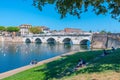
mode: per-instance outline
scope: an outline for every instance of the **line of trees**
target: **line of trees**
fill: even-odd
[[[20,28],[11,26],[9,27],[0,26],[0,30],[2,33],[2,31],[15,32],[19,32]]]
[[[20,30],[20,28],[18,27],[14,27],[12,26],[8,27],[0,26],[0,31],[2,35],[2,32],[6,31],[10,33],[15,36],[17,31],[18,33]]]

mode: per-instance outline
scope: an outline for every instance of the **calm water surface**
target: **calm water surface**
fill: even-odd
[[[87,47],[83,46],[82,47],[79,45],[62,45],[46,44],[38,44],[32,43],[28,44],[24,43],[0,43],[0,73],[8,71],[14,69],[30,64],[31,60],[38,59],[36,60],[40,61],[56,56],[63,54],[67,52],[79,50],[88,50]]]

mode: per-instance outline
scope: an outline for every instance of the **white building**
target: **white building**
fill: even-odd
[[[31,29],[32,25],[27,24],[23,24],[19,26],[20,30],[21,36],[24,36],[30,34],[29,29],[30,27]]]

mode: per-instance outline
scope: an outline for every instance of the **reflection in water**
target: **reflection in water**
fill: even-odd
[[[87,48],[89,51],[90,47],[90,41],[89,40],[86,40],[82,41],[80,45],[80,49],[86,50]]]
[[[66,43],[65,45],[64,43],[64,48],[71,48],[72,45],[68,43],[68,44]]]
[[[82,50],[86,50],[88,48],[87,45],[80,45],[80,47]]]
[[[0,73],[10,70],[23,66],[27,65],[32,61],[30,60],[38,59],[36,60],[41,61],[55,56],[60,55],[67,52],[72,51],[76,50],[75,51],[83,50],[83,48],[80,47],[80,45],[76,45],[64,44],[65,45],[56,44],[58,45],[54,44],[45,44],[29,43],[0,43]],[[86,49],[84,47],[84,51],[85,50],[88,50]]]
[[[52,41],[50,42],[51,41],[47,42],[48,45],[52,45],[51,46],[56,44],[57,43],[53,41],[52,43]]]

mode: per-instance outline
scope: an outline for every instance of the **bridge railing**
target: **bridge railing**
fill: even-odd
[[[92,34],[91,33],[87,34],[83,33],[81,34],[37,34],[27,35],[21,36],[24,37],[43,37],[56,36],[91,36]]]

